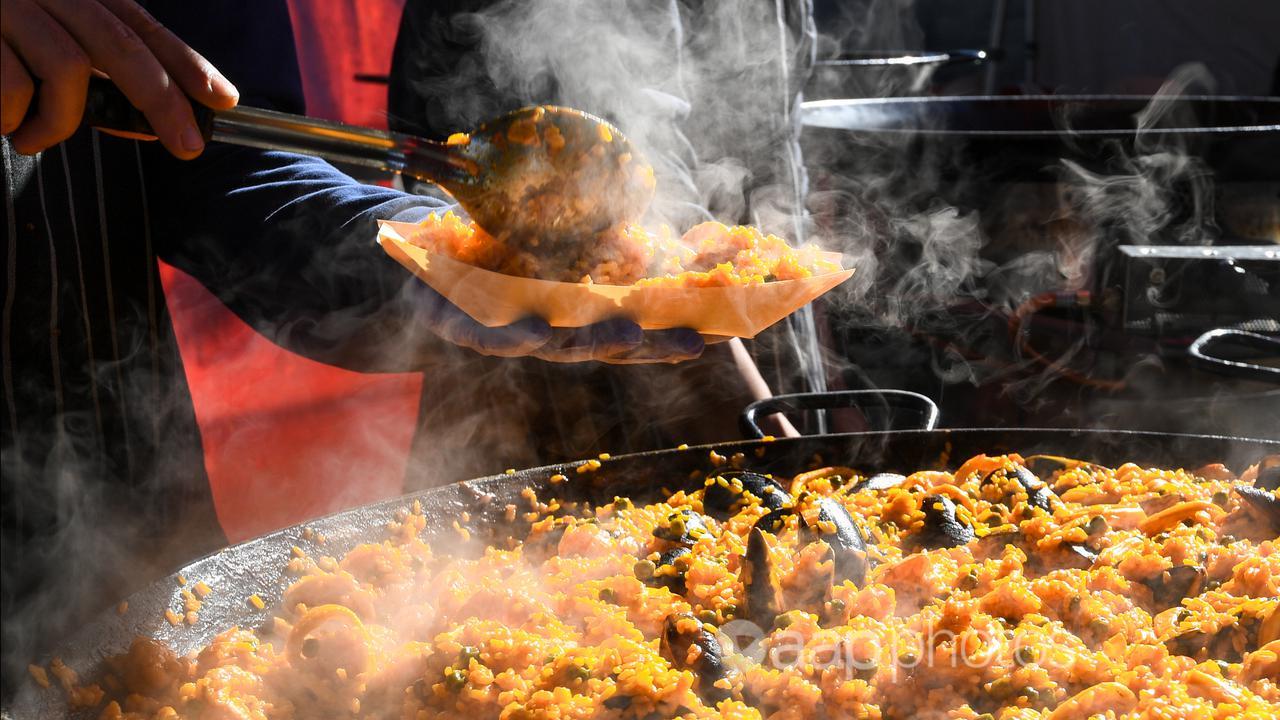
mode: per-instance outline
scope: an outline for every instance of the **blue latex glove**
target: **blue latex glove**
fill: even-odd
[[[607,320],[579,328],[553,328],[543,319],[534,317],[526,318],[507,326],[492,328],[482,325],[423,283],[415,283],[411,293],[420,317],[430,330],[443,339],[482,354],[501,357],[534,357],[553,362],[601,361],[614,364],[675,363],[700,357],[705,347],[704,338],[696,331],[685,328],[645,331],[632,321],[620,318]]]

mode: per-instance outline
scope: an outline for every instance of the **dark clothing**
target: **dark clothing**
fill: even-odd
[[[412,278],[374,246],[375,220],[439,203],[357,183],[323,162],[299,156],[212,144],[197,161],[176,161],[156,143],[136,142],[86,130],[34,158],[17,155],[4,140],[6,270],[3,282],[3,637],[6,686],[23,666],[72,624],[155,576],[226,543],[214,514],[194,415],[155,263],[160,258],[195,276],[253,327],[289,349],[359,370],[408,368],[420,340],[405,336],[401,291]],[[147,3],[155,17],[211,60],[241,90],[243,104],[301,113],[303,105],[285,1],[241,0],[210,4],[175,1]]]

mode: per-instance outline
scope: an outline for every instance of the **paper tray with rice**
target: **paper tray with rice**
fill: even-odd
[[[474,319],[487,327],[503,326],[529,316],[540,316],[554,327],[579,327],[614,317],[627,317],[647,330],[690,327],[707,336],[752,337],[842,283],[854,273],[850,268],[803,278],[751,284],[704,287],[684,287],[642,284],[633,285],[563,282],[513,276],[481,268],[429,249],[431,243],[423,241],[420,225],[381,220],[377,240],[387,254]],[[820,253],[828,263],[839,268],[839,253]]]

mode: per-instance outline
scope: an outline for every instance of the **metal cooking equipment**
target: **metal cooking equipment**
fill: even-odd
[[[429,181],[447,190],[477,224],[491,232],[531,241],[541,237],[572,243],[621,222],[634,220],[646,211],[654,191],[651,168],[618,129],[596,117],[574,109],[550,106],[524,107],[480,124],[463,143],[450,143],[259,108],[239,107],[216,111],[195,102],[191,105],[204,139],[269,150],[284,150]],[[148,120],[109,79],[90,79],[83,125],[144,135],[155,134]],[[560,146],[550,154],[544,150],[534,125],[545,117],[559,132]],[[532,141],[515,141],[532,131]]]
[[[821,100],[802,103],[802,122],[805,126],[859,132],[895,133],[899,132],[976,137],[1023,138],[1073,136],[1128,136],[1140,129],[1150,132],[1189,134],[1244,134],[1280,131],[1280,98],[1250,97],[1181,96],[1153,99],[1159,110],[1153,114],[1149,125],[1140,126],[1138,117],[1153,101],[1152,96],[1029,95],[1025,96],[994,96]]]
[[[1217,345],[1235,342],[1247,348],[1267,353],[1272,357],[1280,357],[1280,339],[1274,337],[1241,330],[1218,328],[1205,333],[1198,338],[1189,346],[1187,351],[1194,363],[1211,371],[1248,378],[1280,383],[1280,368],[1248,362],[1237,358],[1231,358],[1213,351]]]
[[[806,98],[813,99],[893,95],[918,94],[925,90],[937,71],[943,68],[963,65],[992,67],[1003,58],[1003,50],[994,49],[961,49],[945,51],[901,50],[878,50],[846,52],[832,58],[820,59],[815,62],[804,92]]]
[[[981,63],[1001,59],[1003,53],[998,50],[974,49],[960,49],[947,51],[920,51],[898,50],[866,51],[846,53],[832,59],[819,60],[815,62],[815,67],[844,68],[902,66],[940,65],[966,63]]]
[[[1189,339],[1211,328],[1230,327],[1262,333],[1280,333],[1280,245],[1171,246],[1145,245],[1138,246],[1122,245],[1117,250],[1122,267],[1117,285],[1121,302],[1121,317],[1116,320],[1128,333]]]
[[[1199,335],[1218,326],[1273,334],[1280,289],[1280,148],[1280,98],[1180,96],[991,96],[828,100],[804,104],[802,141],[816,217],[833,237],[853,237],[875,252],[878,268],[864,306],[833,309],[834,349],[857,366],[843,387],[902,387],[935,397],[952,424],[981,424],[989,417],[1014,426],[1101,426],[1239,434],[1251,430],[1274,437],[1280,417],[1280,390],[1255,375],[1227,377],[1191,360],[1186,347]],[[879,322],[877,314],[922,260],[921,238],[903,230],[902,218],[927,218],[950,206],[982,235],[978,258],[990,266],[939,305],[912,314],[907,327]],[[1152,222],[1127,222],[1145,193],[1155,194],[1158,203],[1133,214]]]
[[[1157,97],[1134,95],[1029,95],[1025,96],[926,97],[815,100],[803,103],[801,111],[806,156],[824,163],[837,158],[848,168],[884,161],[881,178],[895,167],[929,161],[926,167],[943,172],[945,178],[994,180],[1055,181],[1061,157],[1102,172],[1121,150],[1128,154],[1170,149],[1202,159],[1219,178],[1240,181],[1276,181],[1278,172],[1271,158],[1280,156],[1280,98],[1195,96]]]
[[[191,652],[234,624],[255,626],[268,622],[290,579],[282,572],[294,544],[313,554],[340,555],[361,542],[382,539],[386,522],[417,499],[428,519],[427,535],[441,548],[449,548],[453,521],[469,511],[472,533],[485,540],[523,531],[503,520],[505,504],[521,502],[520,492],[527,486],[547,495],[605,502],[620,494],[653,499],[662,488],[693,487],[692,470],[710,470],[709,452],[731,457],[741,453],[744,467],[789,474],[809,467],[818,455],[824,463],[846,464],[872,471],[905,471],[955,464],[974,454],[1011,451],[1061,454],[1113,465],[1132,460],[1144,464],[1193,466],[1222,461],[1237,472],[1266,454],[1280,453],[1280,442],[1229,437],[1110,431],[956,429],[867,432],[762,441],[744,441],[618,456],[603,462],[599,471],[580,474],[573,469],[580,463],[544,467],[454,484],[332,515],[229,548],[188,565],[179,572],[191,583],[204,580],[211,588],[195,627],[172,627],[163,617],[164,610],[181,603],[177,572],[129,598],[128,610],[122,617],[109,610],[68,640],[56,654],[90,681],[104,658],[125,651],[134,636],[142,634],[162,639],[180,653]],[[2,712],[4,718],[59,718],[69,716],[59,689],[44,691],[29,682],[23,683],[13,705]],[[326,536],[323,546],[303,536],[304,526]],[[259,612],[245,601],[256,592],[268,607]],[[550,477],[562,472],[571,480],[552,486]]]
[[[779,394],[753,402],[747,407],[739,418],[740,430],[744,437],[763,439],[769,436],[758,424],[759,418],[770,414],[800,411],[838,411],[842,409],[857,412],[854,421],[857,431],[876,429],[910,429],[935,430],[939,415],[939,408],[929,397],[915,392],[888,389]]]

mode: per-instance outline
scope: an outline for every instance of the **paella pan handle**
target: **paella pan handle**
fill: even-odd
[[[1191,343],[1187,350],[1194,364],[1201,369],[1221,374],[1247,379],[1276,383],[1280,383],[1280,368],[1229,359],[1215,352],[1221,345],[1230,344],[1264,352],[1280,355],[1280,339],[1257,333],[1227,328],[1217,328],[1204,333]]]
[[[739,420],[741,431],[745,437],[757,439],[767,437],[758,422],[759,418],[778,412],[843,408],[853,408],[861,410],[870,407],[881,407],[893,410],[915,410],[921,419],[919,429],[932,430],[936,425],[939,414],[938,406],[927,396],[914,392],[899,390],[851,390],[835,392],[783,394],[753,402],[745,408]]]

